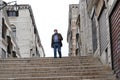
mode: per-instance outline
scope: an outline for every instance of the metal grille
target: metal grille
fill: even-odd
[[[106,16],[106,12],[105,14],[106,10],[104,9],[101,15],[99,20],[100,34],[100,50],[102,55],[103,51],[105,51],[106,48],[108,43],[107,40],[107,29],[106,20],[107,22]]]
[[[110,16],[110,24],[111,34],[111,38],[112,46],[111,44],[112,49],[113,59],[113,68],[118,78],[120,79],[120,0],[117,1],[119,2],[117,2],[115,7],[112,12]]]

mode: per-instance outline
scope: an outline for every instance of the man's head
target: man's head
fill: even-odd
[[[57,33],[59,31],[56,29],[54,29],[54,33]]]

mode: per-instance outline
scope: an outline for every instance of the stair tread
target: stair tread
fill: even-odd
[[[114,78],[109,77],[105,78],[107,77],[95,76],[49,76],[47,77],[12,77],[8,78],[9,79],[23,79],[21,80],[26,79],[30,79],[28,80],[35,79],[50,79],[48,80],[52,79],[50,80],[55,79],[59,79],[57,80],[61,79],[61,80],[66,78],[66,79],[70,80],[77,79],[92,79],[90,80],[97,79],[95,80],[102,79],[104,80],[109,79],[113,79],[114,80]],[[0,78],[1,79],[7,79],[7,78]]]

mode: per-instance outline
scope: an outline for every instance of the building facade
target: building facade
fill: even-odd
[[[77,19],[74,23],[78,23],[76,24],[79,25],[79,39],[80,47],[79,52],[80,50],[80,56],[83,56],[92,55],[99,58],[102,63],[107,66],[111,67],[116,75],[116,78],[117,76],[119,80],[120,78],[120,0],[80,0],[79,3],[79,15]],[[71,37],[70,39],[70,29],[68,29],[68,35],[69,35],[67,39],[68,39],[69,45],[72,44],[73,44],[72,39]],[[72,14],[72,12],[69,12],[69,14]],[[69,26],[71,24],[70,21],[69,22]],[[78,29],[76,27],[76,33]],[[72,18],[70,17],[69,17],[69,20]],[[71,32],[72,34],[72,31]],[[70,50],[70,47],[69,48]]]
[[[24,58],[27,57],[25,58],[34,57],[44,57],[45,55],[43,47],[41,43],[39,35],[35,22],[31,6],[29,5],[20,5],[14,4],[16,5],[8,5],[0,11],[4,12],[3,11],[3,9],[5,14],[6,14],[4,19],[4,17],[0,18],[2,19],[2,22],[6,22],[7,21],[11,30],[11,32],[8,32],[12,34],[12,38],[10,38],[8,37],[7,41],[9,41],[10,46],[7,47],[10,48],[11,51],[11,46],[14,46],[10,44],[13,42],[11,41],[12,39],[13,38],[15,42],[14,44],[18,45],[17,46],[20,57]],[[7,34],[6,32],[6,28],[2,28],[4,29],[4,33],[2,34]],[[4,14],[0,14],[3,16],[4,16]],[[6,50],[8,49],[3,49]]]
[[[98,26],[98,30],[96,30],[98,38],[96,41],[97,41],[99,46],[97,47],[98,49],[98,51],[95,51],[94,55],[100,58],[101,62],[105,65],[107,65],[111,67],[114,71],[117,77],[120,79],[120,60],[119,62],[120,58],[119,59],[120,51],[120,47],[119,49],[120,45],[119,43],[120,41],[120,23],[119,25],[120,21],[120,1],[118,0],[98,0],[100,1],[94,0],[88,0],[88,3],[92,3],[87,5],[88,7],[88,9],[87,9],[91,19],[91,21],[93,16],[94,18],[94,14],[96,19],[94,23],[96,23],[96,26]]]
[[[14,9],[12,5],[9,6],[7,6],[7,10],[8,18],[10,22],[12,27],[14,30],[15,35],[17,44],[18,44],[20,53],[21,55],[21,57],[44,57],[44,53],[45,55],[43,48],[43,47],[40,40],[37,28],[35,22],[32,10],[30,5],[17,5],[17,7],[15,5]],[[18,10],[17,11],[13,10],[17,8]]]
[[[109,66],[111,66],[112,62],[111,61],[111,53],[110,49],[111,51],[110,42],[110,38],[109,27],[108,12],[109,12],[108,7],[108,2],[104,0],[97,0],[99,1],[95,0],[88,0],[87,2],[92,4],[87,4],[87,10],[89,14],[87,15],[91,16],[89,18],[91,19],[92,25],[92,31],[93,29],[92,34],[93,37],[92,42],[97,42],[92,44],[95,44],[96,46],[93,45],[93,55],[94,55],[100,58],[104,65],[105,64]]]
[[[6,9],[7,8],[2,8],[2,7],[1,5],[0,16],[0,58],[9,58],[16,57],[20,58],[21,56],[19,52],[19,49],[13,34],[12,33],[12,29],[10,25],[10,23],[7,16]],[[1,1],[3,0],[0,0],[0,4],[4,6],[5,4]]]

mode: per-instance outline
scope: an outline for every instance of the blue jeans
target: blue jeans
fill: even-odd
[[[61,48],[60,43],[55,43],[53,44],[54,48],[54,58],[57,58],[57,50],[59,54],[59,58],[61,58],[62,57],[61,52]]]

